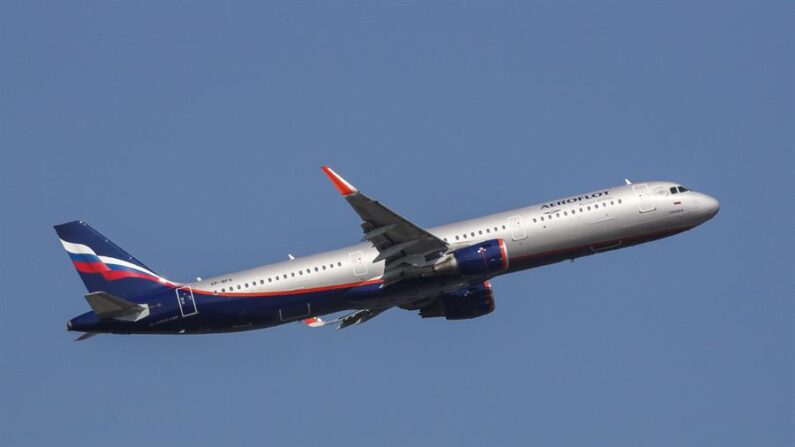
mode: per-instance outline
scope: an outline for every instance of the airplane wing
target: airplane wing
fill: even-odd
[[[319,317],[314,317],[303,320],[306,325],[313,328],[326,326],[337,323],[337,329],[343,329],[350,326],[363,323],[373,318],[392,307],[385,307],[387,308],[373,309],[362,309],[331,321],[326,321]]]
[[[419,276],[431,265],[433,260],[445,253],[449,247],[447,243],[391,210],[379,202],[365,195],[331,169],[323,165],[322,169],[338,190],[362,219],[361,227],[365,233],[362,240],[370,241],[379,252],[374,262],[385,260],[384,286],[388,285],[406,278]]]

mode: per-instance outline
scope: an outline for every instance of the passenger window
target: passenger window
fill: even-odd
[[[459,240],[459,236],[457,234],[455,237],[456,240]]]
[[[287,279],[287,274],[283,274],[283,279]]]
[[[314,271],[317,272],[319,271],[317,270],[319,270],[317,266],[315,268],[314,266]]]
[[[622,199],[618,199],[618,203],[621,204],[622,203]]]
[[[587,206],[587,210],[589,210],[590,212],[591,208],[590,206],[589,206]]]
[[[537,219],[535,218],[533,218],[533,222],[536,223],[537,221]]]
[[[502,229],[505,230],[506,229],[506,225],[502,225]]]
[[[295,277],[295,272],[291,272],[291,277]]]
[[[490,233],[490,229],[488,227],[486,230],[487,233]]]
[[[225,292],[225,288],[222,288],[221,291],[223,294]]]
[[[481,231],[480,229],[478,233],[480,234],[478,235],[480,235],[484,234],[483,233],[482,229]]]
[[[334,264],[329,264],[329,268],[333,268],[334,266]]]
[[[324,265],[321,266],[321,267],[324,272],[326,270],[326,266]]]
[[[467,236],[468,235],[464,234],[462,235],[465,240],[467,237]]]
[[[544,219],[544,216],[541,216],[540,219],[542,221],[544,221],[545,217]]]
[[[568,216],[568,212],[566,211],[565,210],[563,214],[565,215],[563,216]]]
[[[493,229],[496,233],[498,231],[498,227],[494,226],[496,227],[493,227]]]
[[[615,204],[614,201],[611,200],[610,205],[613,206]]]
[[[237,288],[239,291],[241,288],[241,287],[238,283]]]
[[[299,270],[299,275],[303,275],[303,271],[301,270]]]
[[[339,262],[336,264],[341,267],[343,265],[341,264],[343,263]]]
[[[572,215],[576,214],[576,210],[574,209],[572,209],[571,213]]]
[[[268,282],[271,283],[272,282],[272,278],[270,277],[268,277]]]
[[[560,218],[560,213],[557,213],[556,216],[558,218]]]

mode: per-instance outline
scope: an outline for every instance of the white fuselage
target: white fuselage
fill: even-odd
[[[710,219],[720,209],[717,200],[707,195],[691,191],[677,192],[677,183],[658,181],[620,186],[428,229],[430,233],[445,241],[454,249],[490,239],[503,239],[506,245],[509,261],[509,272],[631,245],[666,236],[689,229]],[[206,279],[188,285],[192,288],[218,294],[251,294],[292,291],[298,293],[312,289],[379,281],[384,271],[384,261],[373,262],[379,253],[369,241],[335,250]]]

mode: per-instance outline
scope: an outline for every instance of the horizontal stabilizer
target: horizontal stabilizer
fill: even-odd
[[[85,298],[98,318],[102,320],[111,319],[130,321],[137,321],[149,315],[149,307],[145,304],[138,304],[105,292],[100,291],[87,294]]]

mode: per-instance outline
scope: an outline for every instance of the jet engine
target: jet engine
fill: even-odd
[[[495,308],[495,304],[491,286],[488,282],[484,282],[483,284],[444,295],[429,305],[420,309],[419,315],[423,318],[444,317],[448,320],[459,320],[476,318],[491,313]]]
[[[456,250],[439,261],[434,267],[434,272],[440,274],[459,274],[467,276],[471,276],[486,275],[507,269],[508,265],[508,259],[506,246],[502,239],[494,239],[478,243]]]

